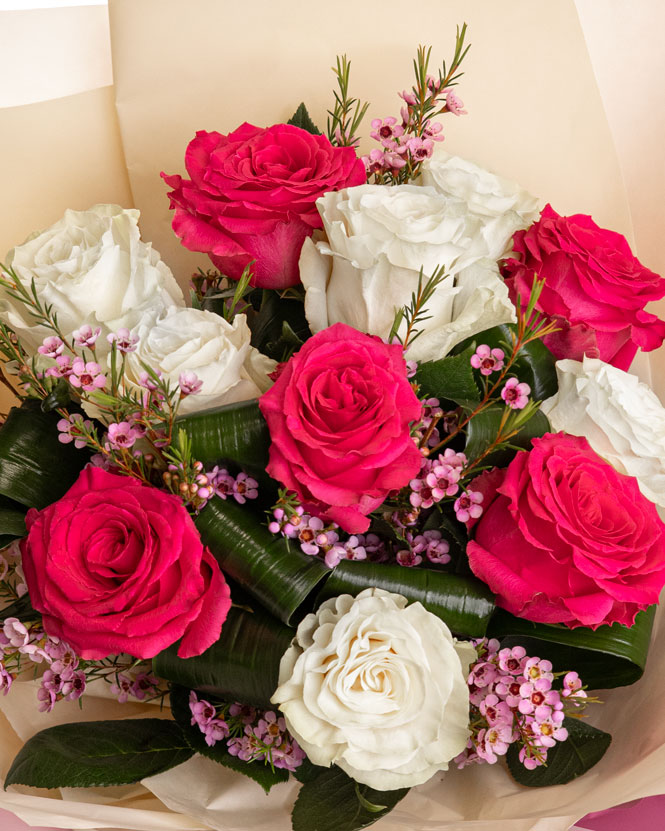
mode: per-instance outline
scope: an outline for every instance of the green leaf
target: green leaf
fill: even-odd
[[[207,465],[229,462],[239,465],[248,472],[265,474],[270,438],[266,423],[255,400],[251,400],[199,412],[178,418],[175,427],[184,429],[191,441],[193,458]]]
[[[246,762],[229,753],[225,741],[220,741],[211,747],[206,743],[204,735],[198,727],[191,724],[191,712],[189,706],[189,697],[190,691],[184,687],[174,686],[171,690],[170,700],[172,714],[182,731],[192,750],[224,766],[240,773],[255,781],[268,793],[274,785],[288,780],[289,776],[288,771],[278,768],[271,769],[270,765],[258,760],[251,762]]]
[[[223,571],[239,584],[267,610],[288,625],[296,625],[305,614],[308,602],[330,572],[322,561],[307,555],[281,537],[273,535],[247,507],[214,497],[200,513],[195,522],[203,541],[216,557]]]
[[[319,776],[303,785],[296,800],[292,814],[292,823],[293,831],[356,831],[373,824],[392,810],[398,802],[407,795],[409,788],[387,791],[377,791],[365,785],[359,785],[338,767],[334,766],[328,769],[323,769]]]
[[[565,784],[582,775],[600,761],[611,744],[611,735],[575,718],[565,718],[563,724],[568,731],[568,740],[557,743],[554,748],[548,749],[547,764],[530,771],[521,764],[518,757],[519,750],[516,743],[510,746],[507,755],[507,762],[511,775],[519,784],[529,787],[540,787]]]
[[[311,334],[304,310],[304,304],[301,300],[290,298],[281,298],[278,291],[264,290],[259,311],[249,317],[248,322],[252,333],[251,344],[269,357],[279,361],[284,358],[284,351],[286,347],[298,346],[299,342],[306,340]]]
[[[320,135],[321,131],[316,126],[311,119],[303,101],[298,107],[293,116],[289,119],[287,123],[305,130],[310,133],[316,135]]]
[[[153,660],[153,670],[158,676],[181,686],[215,696],[223,700],[236,700],[267,708],[271,707],[270,699],[278,685],[279,663],[290,644],[294,632],[263,611],[250,612],[233,606],[223,626],[220,639],[201,655],[186,659],[177,657],[177,643],[157,655]]]
[[[531,397],[537,401],[544,400],[557,393],[558,385],[555,367],[555,358],[540,340],[535,340],[520,349],[518,358],[511,368],[509,375],[516,375],[521,382],[526,382],[531,388]],[[511,343],[511,333],[516,331],[516,324],[503,324],[475,335],[455,347],[455,353],[470,349],[474,352],[477,345],[486,344],[492,348],[502,348],[508,357],[511,351],[505,345]]]
[[[364,589],[372,586],[403,595],[411,601],[419,601],[427,609],[446,623],[453,633],[467,637],[483,637],[495,607],[493,596],[485,584],[473,577],[465,577],[425,568],[406,569],[398,565],[367,562],[354,562],[343,560],[335,569],[317,597],[317,605],[326,599],[343,594],[357,595]]]
[[[64,724],[48,728],[35,735],[24,746],[14,760],[5,780],[5,787],[14,784],[46,788],[109,786],[135,783],[146,777],[160,773],[186,761],[193,753],[175,721],[147,718],[139,719]]]
[[[470,362],[470,358],[476,348],[471,346],[460,354],[445,357],[439,360],[420,364],[416,376],[416,380],[420,386],[422,396],[451,400],[459,404],[469,402],[476,403],[481,400],[479,389]]]
[[[504,409],[502,406],[492,406],[478,414],[471,419],[466,427],[467,437],[464,453],[470,461],[476,458],[486,450],[496,438]],[[532,438],[540,437],[551,430],[548,419],[540,410],[536,410],[534,414],[509,441],[513,448],[502,448],[494,451],[483,459],[483,464],[505,467],[515,456],[515,447],[530,449]]]
[[[75,481],[90,456],[84,451],[75,449],[74,444],[63,444],[58,439],[57,423],[59,416],[54,413],[43,413],[37,401],[27,401],[19,408],[12,408],[5,423],[0,430],[0,494],[28,507],[42,508],[62,497]]]
[[[9,500],[0,497],[0,548],[4,547],[16,539],[26,536],[25,514],[25,510]]]
[[[629,627],[616,623],[611,626],[601,626],[594,630],[584,627],[569,628],[563,625],[553,625],[534,623],[514,616],[503,610],[498,609],[489,624],[487,636],[501,640],[503,646],[523,645],[529,655],[552,661],[555,671],[575,670],[580,674],[583,683],[591,689],[610,688],[632,684],[641,677],[645,668],[656,606],[652,606],[637,615],[634,625]]]

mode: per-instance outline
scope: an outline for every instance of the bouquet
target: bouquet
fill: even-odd
[[[187,248],[209,254],[212,269],[193,275],[189,307],[168,267],[138,233],[138,213],[105,204],[74,212],[9,253],[0,279],[0,348],[22,401],[0,429],[2,656],[0,679],[6,695],[19,675],[32,670],[39,682],[34,706],[47,713],[104,685],[120,701],[153,701],[161,706],[153,718],[56,724],[26,742],[5,783],[50,788],[132,784],[175,768],[197,753],[254,781],[257,794],[293,777],[302,784],[293,811],[293,829],[358,829],[384,816],[413,788],[449,768],[506,762],[510,775],[527,788],[562,784],[586,772],[607,752],[612,737],[583,720],[595,689],[634,683],[644,670],[654,609],[665,578],[662,406],[627,370],[636,353],[662,345],[665,325],[644,307],[665,294],[665,283],[633,257],[624,239],[581,215],[563,217],[508,181],[433,148],[444,138],[439,117],[465,114],[455,89],[468,48],[461,27],[450,63],[432,74],[430,49],[417,50],[414,85],[401,93],[400,114],[371,120],[374,149],[360,157],[357,138],[369,106],[350,96],[350,63],[342,56],[325,135],[300,104],[289,123],[262,128],[245,123],[227,135],[199,131],[186,150],[187,177],[166,174],[175,232]]]

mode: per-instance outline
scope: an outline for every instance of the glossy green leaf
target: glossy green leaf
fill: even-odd
[[[390,812],[400,800],[408,794],[409,788],[387,791],[379,791],[357,783],[338,767],[334,766],[328,769],[323,768],[317,777],[303,784],[294,806],[292,814],[292,823],[293,831],[356,831],[371,825]]]
[[[320,135],[321,131],[315,126],[303,101],[298,107],[292,117],[288,120],[287,124],[295,126],[305,130],[310,133],[316,135]]]
[[[554,748],[548,749],[547,764],[530,771],[521,764],[518,757],[519,750],[516,744],[511,745],[507,754],[507,764],[512,776],[519,784],[529,787],[541,787],[565,784],[582,775],[598,763],[608,749],[611,742],[611,735],[575,718],[566,718],[562,724],[568,731],[568,739],[557,743]]]
[[[364,561],[360,562],[343,560],[334,570],[317,598],[317,605],[326,599],[343,594],[357,595],[364,589],[372,586],[403,595],[411,601],[419,601],[428,610],[442,619],[455,634],[470,638],[484,637],[489,620],[495,608],[493,596],[485,584],[473,577],[465,577],[425,568],[406,569],[396,564],[375,563]]]
[[[463,451],[469,460],[475,459],[489,447],[497,435],[504,408],[499,406],[492,406],[472,418],[466,427],[467,433],[467,441]],[[511,445],[530,450],[532,438],[540,437],[551,430],[548,418],[538,409],[534,414],[509,441]],[[503,467],[507,465],[515,455],[515,449],[503,448],[492,452],[483,459],[483,465]]]
[[[558,386],[555,365],[555,358],[540,340],[535,340],[522,348],[516,361],[512,366],[509,374],[517,376],[521,382],[526,382],[531,388],[531,397],[537,401],[548,398],[557,392]],[[506,345],[511,343],[511,333],[517,329],[514,324],[504,324],[484,331],[464,341],[455,348],[456,353],[470,349],[474,352],[477,345],[486,344],[492,348],[501,348],[509,355]]]
[[[534,623],[514,616],[503,610],[498,609],[489,624],[487,636],[500,639],[505,646],[523,645],[528,654],[550,660],[556,671],[577,671],[585,684],[591,689],[610,688],[632,684],[640,678],[645,668],[656,606],[638,614],[635,624],[631,627],[614,624],[610,626],[601,626],[594,630],[583,627],[571,629],[563,625],[553,625]]]
[[[185,659],[177,657],[178,643],[171,646],[153,658],[153,669],[158,676],[181,686],[211,694],[223,700],[236,700],[259,706],[269,707],[271,697],[277,687],[280,661],[291,642],[294,632],[265,612],[257,610],[253,612],[233,607],[223,625],[220,639],[201,655]]]
[[[451,400],[458,403],[478,403],[481,399],[479,389],[474,377],[474,373],[470,363],[470,358],[475,349],[471,347],[459,354],[446,357],[436,361],[421,363],[418,368],[416,379],[421,388],[420,393],[422,397],[435,397],[441,400]]]
[[[6,498],[0,497],[0,548],[3,548],[14,540],[21,538],[26,535],[25,514],[25,508]]]
[[[38,401],[25,402],[20,408],[12,408],[5,423],[0,430],[0,494],[28,507],[42,508],[60,498],[73,484],[89,457],[85,451],[75,449],[74,444],[63,444],[58,439],[57,422],[60,418],[56,413],[42,413]]]
[[[175,425],[185,430],[191,441],[193,457],[207,465],[223,462],[231,462],[240,466],[246,471],[264,473],[268,460],[268,451],[270,440],[268,429],[256,401],[252,400],[213,409],[206,410],[178,418]]]
[[[321,583],[329,575],[329,570],[321,560],[306,555],[284,539],[270,533],[260,519],[245,506],[214,497],[201,512],[195,522],[204,542],[216,557],[223,571],[238,583],[268,611],[287,624],[296,626],[303,615],[308,602]]]
[[[5,780],[5,786],[17,784],[44,788],[87,787],[131,784],[174,767],[192,756],[193,752],[185,740],[179,725],[169,720],[148,718],[141,719],[70,723],[47,728],[29,739],[14,760]]]
[[[259,310],[248,317],[248,322],[252,333],[251,344],[263,353],[278,361],[284,360],[286,353],[294,351],[299,347],[299,343],[307,339],[311,334],[304,310],[304,303],[300,300],[292,298],[281,298],[278,291],[264,290]]]
[[[189,699],[190,691],[184,687],[174,686],[171,691],[170,700],[172,714],[182,731],[192,750],[255,781],[268,793],[274,785],[288,780],[289,776],[288,772],[284,769],[277,768],[271,769],[270,765],[260,760],[246,762],[228,752],[226,741],[220,741],[211,746],[206,743],[204,735],[196,725],[192,726],[191,721],[192,714],[189,705]]]

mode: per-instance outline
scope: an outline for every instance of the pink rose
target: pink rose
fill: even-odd
[[[636,479],[617,472],[591,449],[586,439],[559,433],[532,440],[533,450],[516,454],[495,497],[477,524],[475,539],[466,546],[471,570],[497,594],[497,604],[520,617],[543,623],[564,623],[572,627],[619,623],[632,625],[637,612],[657,602],[665,580],[665,528],[654,505],[641,494]]]
[[[191,179],[161,174],[172,190],[169,195],[174,212],[173,229],[187,249],[206,253],[221,272],[237,280],[250,261],[256,260],[252,285],[264,288],[282,289],[300,282],[298,262],[304,240],[323,224],[314,202],[326,192],[366,183],[365,167],[352,147],[334,147],[324,135],[313,135],[298,127],[280,124],[264,129],[245,123],[226,136],[216,132],[199,131],[186,149],[185,164]]]
[[[24,573],[33,607],[43,615],[45,632],[69,643],[83,659],[100,659],[122,651],[138,658],[150,658],[182,637],[178,655],[183,658],[199,655],[217,640],[231,603],[228,587],[214,557],[203,546],[193,521],[178,498],[127,477],[113,474],[88,465],[68,492],[58,501],[40,511],[32,509],[27,513],[28,536],[21,543]]]
[[[385,345],[379,338],[363,334],[339,322],[311,337],[290,360],[271,389],[260,398],[259,405],[268,425],[272,441],[267,472],[298,495],[308,511],[335,522],[351,534],[366,531],[369,526],[368,514],[380,506],[390,492],[407,484],[420,471],[421,455],[410,435],[410,425],[421,417],[421,406],[406,376],[406,365],[401,345]]]
[[[514,303],[519,292],[525,305],[535,275],[546,281],[536,308],[557,322],[562,330],[545,339],[545,344],[557,358],[581,360],[585,353],[590,357],[596,357],[626,371],[638,349],[650,351],[660,346],[665,338],[665,322],[644,310],[647,303],[665,297],[665,280],[645,267],[633,255],[623,235],[598,227],[588,215],[561,217],[548,204],[542,212],[541,219],[525,231],[518,231],[513,238],[513,246],[518,258],[508,260],[502,269]]]

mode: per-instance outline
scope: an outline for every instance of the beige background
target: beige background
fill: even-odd
[[[0,31],[12,33],[0,55],[0,160],[3,185],[0,231],[0,253],[59,217],[66,207],[84,208],[96,202],[115,201],[141,208],[144,238],[152,240],[184,284],[196,264],[207,261],[185,251],[171,233],[166,189],[158,172],[182,172],[184,148],[197,129],[228,131],[245,119],[265,126],[288,117],[302,99],[323,127],[336,54],[345,51],[352,60],[352,91],[372,101],[370,117],[397,114],[400,102],[395,93],[411,84],[411,61],[417,42],[432,43],[435,62],[450,55],[456,22],[467,20],[472,47],[459,93],[471,114],[444,120],[445,149],[470,158],[516,180],[563,213],[590,212],[598,222],[626,234],[647,266],[665,271],[662,237],[663,213],[663,53],[660,43],[665,13],[659,0],[577,0],[424,0],[411,6],[392,0],[380,4],[342,0],[326,6],[303,0],[255,0],[241,4],[209,0],[111,0],[110,32],[116,88],[108,87],[108,32],[104,7],[33,12],[0,12]],[[399,814],[378,824],[388,831],[418,814],[418,829],[456,829],[462,817],[476,820],[472,831],[559,831],[587,811],[665,789],[665,715],[660,712],[663,644],[658,643],[647,680],[634,688],[609,694],[597,720],[619,727],[612,754],[588,776],[565,788],[525,795],[514,788],[499,766],[476,775],[454,774],[411,795]],[[47,823],[40,804],[4,794],[5,803]],[[186,796],[168,779],[155,787],[185,808]],[[659,356],[653,363],[656,389],[662,384]],[[93,66],[87,87],[81,79],[86,61]],[[76,827],[85,827],[86,809],[80,809]],[[206,786],[197,769],[191,781]],[[110,811],[107,826],[120,822]]]

